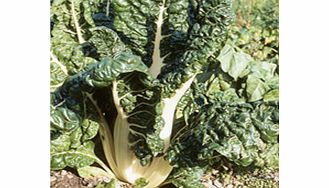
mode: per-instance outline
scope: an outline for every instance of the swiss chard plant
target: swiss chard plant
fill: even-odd
[[[278,165],[278,76],[275,70],[277,65],[267,61],[257,61],[227,40],[227,30],[233,19],[231,0],[58,0],[52,0],[51,6],[51,170],[58,170],[68,167],[75,168],[81,177],[105,176],[117,181],[127,182],[136,186],[154,188],[170,182],[178,187],[201,187],[200,178],[206,169],[216,162],[224,159],[237,165],[262,167]],[[94,152],[96,136],[100,138],[106,161],[100,159]]]

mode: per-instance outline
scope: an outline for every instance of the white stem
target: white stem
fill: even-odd
[[[114,103],[118,112],[118,115],[116,119],[114,130],[114,140],[115,156],[117,163],[118,168],[120,169],[120,173],[126,182],[133,183],[138,179],[142,177],[146,178],[149,183],[145,188],[153,188],[157,186],[163,182],[167,177],[172,169],[168,162],[163,159],[163,157],[159,158],[155,158],[149,166],[141,166],[140,162],[129,148],[128,136],[130,131],[134,134],[140,134],[130,129],[130,124],[127,120],[127,115],[120,104],[120,98],[118,94],[117,87],[117,82],[113,80],[113,86],[112,90],[113,98]],[[131,125],[134,126],[134,124]]]
[[[96,158],[95,161],[97,163],[108,173],[111,178],[116,178],[116,177],[113,173],[110,168],[106,167],[108,166],[104,164],[106,163],[104,163],[98,158]]]
[[[53,61],[53,62],[57,64],[64,73],[66,75],[68,75],[68,72],[66,66],[63,65],[52,52],[50,54],[51,58]]]
[[[117,85],[117,83],[114,79],[112,86],[112,90],[113,100],[118,114],[115,121],[114,132],[113,136],[114,138],[115,160],[116,158],[117,165],[120,170],[119,172],[120,174],[124,179],[126,181],[130,183],[134,183],[136,179],[140,178],[141,176],[139,172],[133,168],[132,167],[135,163],[139,163],[134,155],[134,154],[129,148],[129,144],[128,140],[129,132],[130,131],[126,113],[124,111],[120,103],[120,98],[118,94]]]
[[[119,170],[116,163],[114,156],[114,151],[113,138],[107,122],[102,114],[101,110],[98,106],[96,101],[93,99],[91,94],[87,93],[85,93],[96,109],[96,110],[100,117],[101,122],[99,130],[99,132],[101,136],[101,140],[103,145],[103,149],[107,160],[110,166],[117,178],[123,180],[122,176],[119,174]]]
[[[162,4],[159,9],[159,14],[158,19],[156,23],[157,26],[156,29],[155,39],[153,43],[154,43],[154,47],[152,57],[152,64],[150,68],[150,72],[153,77],[155,78],[160,74],[162,66],[164,66],[163,60],[165,59],[160,57],[160,44],[162,37],[161,33],[162,33],[163,16],[165,8],[165,0],[163,0]]]
[[[71,0],[71,12],[73,19],[76,30],[77,35],[79,43],[81,44],[85,42],[84,38],[82,36],[81,30],[79,25],[77,17],[76,18],[75,6],[74,1],[76,0]]]
[[[106,11],[106,15],[108,18],[109,14],[110,0],[107,0]]]
[[[174,117],[176,107],[179,101],[185,93],[190,87],[196,75],[193,75],[188,81],[181,85],[183,86],[175,91],[175,95],[169,98],[167,98],[163,99],[164,106],[163,109],[162,118],[164,119],[165,125],[161,131],[160,134],[160,138],[164,140],[165,144],[165,150],[169,147]]]

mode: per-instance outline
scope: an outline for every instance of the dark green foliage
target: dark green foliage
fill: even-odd
[[[168,153],[168,159],[173,165],[182,166],[191,166],[203,164],[206,165],[210,164],[219,158],[223,157],[239,165],[245,166],[254,165],[263,167],[264,165],[271,166],[277,164],[279,155],[268,151],[277,150],[278,136],[278,107],[276,103],[268,103],[258,102],[253,104],[243,103],[239,104],[217,103],[203,106],[198,113],[192,113],[188,123],[184,127],[184,129],[173,143]]]

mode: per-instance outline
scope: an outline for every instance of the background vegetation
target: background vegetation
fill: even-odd
[[[233,0],[233,5],[235,13],[235,20],[230,29],[229,38],[233,45],[239,48],[244,52],[251,55],[256,60],[270,62],[278,65],[276,71],[278,74],[279,70],[279,0]],[[216,170],[209,173],[208,179],[213,179],[211,184],[216,186],[214,182],[220,182],[221,186],[226,187],[240,187],[274,188],[279,187],[279,164],[275,165],[270,168],[261,170],[256,168],[250,168],[232,167],[222,168],[226,165],[220,164],[218,168],[214,167]],[[219,171],[218,175],[213,173]]]

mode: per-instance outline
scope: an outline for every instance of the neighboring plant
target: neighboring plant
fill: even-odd
[[[137,187],[156,187],[170,182],[178,187],[202,187],[200,179],[205,170],[213,164],[223,159],[240,166],[278,166],[278,76],[275,70],[278,65],[268,62],[255,60],[227,40],[227,29],[232,19],[231,4],[230,0],[147,0],[143,1],[131,0],[114,0],[110,1],[94,0],[53,0],[51,6],[51,170],[57,170],[69,167],[77,169],[80,176],[87,178],[96,176],[112,178],[113,187],[117,180],[130,183]],[[96,135],[100,137],[107,162],[101,160],[94,153]]]
[[[239,46],[245,52],[249,54],[257,60],[264,61],[268,61],[273,63],[278,64],[279,38],[279,0],[234,0],[233,2],[234,6],[233,6],[236,13],[236,17],[235,21],[231,26],[229,34],[229,38],[233,41],[235,45]]]

